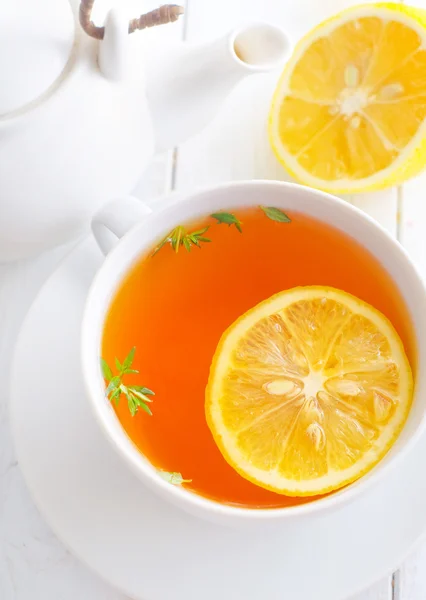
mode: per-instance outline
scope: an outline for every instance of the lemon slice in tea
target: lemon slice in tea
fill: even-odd
[[[411,369],[399,336],[387,318],[373,307],[351,295],[337,289],[315,286],[295,288],[278,294],[261,303],[239,318],[223,335],[213,360],[206,395],[206,417],[215,441],[228,463],[245,478],[262,487],[285,495],[304,496],[323,494],[339,488],[357,479],[371,469],[387,452],[399,434],[407,417],[412,400],[413,384]]]

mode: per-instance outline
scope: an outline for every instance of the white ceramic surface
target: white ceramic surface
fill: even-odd
[[[0,47],[5,57],[9,45],[14,60],[3,60],[0,74],[6,70],[7,95],[2,91],[5,115],[0,104],[0,262],[22,258],[75,238],[89,222],[91,214],[112,197],[128,193],[133,189],[158,145],[175,145],[202,128],[211,118],[234,85],[247,75],[282,65],[289,51],[288,41],[284,33],[272,25],[249,26],[206,47],[176,45],[162,50],[166,60],[160,61],[160,53],[147,53],[144,43],[145,31],[128,34],[128,17],[119,5],[105,16],[105,38],[101,41],[92,40],[76,23],[75,34],[67,0],[56,0],[65,9],[52,11],[46,0],[34,10],[35,2],[0,0],[0,16],[7,7],[13,18],[7,19],[8,35],[1,38]],[[25,29],[25,22],[36,27],[44,8],[46,13],[45,27],[36,31],[40,39]],[[266,35],[276,42],[266,46],[266,55],[257,50],[259,39]],[[234,45],[242,37],[245,60],[237,58]],[[172,40],[176,24],[167,26]],[[22,73],[28,70],[32,75],[22,79]],[[47,48],[51,49],[51,60],[47,60]],[[41,80],[33,79],[38,72]],[[73,0],[74,9],[79,5]]]
[[[136,448],[123,429],[110,403],[105,398],[105,386],[99,363],[103,327],[112,297],[139,256],[143,255],[176,226],[220,210],[259,205],[259,197],[265,206],[276,206],[288,211],[299,211],[335,227],[352,237],[373,254],[389,273],[400,290],[405,302],[415,335],[416,356],[419,366],[426,362],[426,290],[420,276],[402,247],[370,217],[348,203],[325,193],[292,183],[265,181],[248,181],[222,184],[203,191],[195,191],[153,212],[138,200],[127,197],[110,203],[94,217],[94,231],[104,251],[108,244],[102,225],[108,234],[114,233],[122,238],[109,254],[95,280],[89,294],[82,327],[82,369],[89,397],[96,417],[103,431],[115,450],[143,482],[162,497],[193,514],[229,525],[250,525],[268,522],[273,523],[314,515],[318,517],[356,499],[365,489],[378,481],[407,451],[416,441],[423,431],[426,411],[426,373],[421,369],[417,369],[413,404],[402,433],[384,459],[366,475],[346,488],[315,502],[274,510],[250,509],[223,505],[194,494],[182,487],[169,485],[158,475],[157,471]]]
[[[51,87],[64,71],[71,55],[74,42],[74,20],[69,3],[64,0],[14,0],[16,1],[0,0],[0,55],[2,59],[0,63],[0,120],[5,117],[35,101]]]
[[[377,486],[350,505],[320,519],[311,518],[303,523],[286,522],[271,532],[243,532],[210,524],[186,515],[153,495],[121,463],[98,430],[85,397],[79,362],[79,326],[89,285],[102,260],[93,240],[89,239],[70,254],[43,288],[30,311],[21,331],[14,360],[11,405],[12,426],[19,463],[37,505],[52,528],[72,552],[108,581],[131,597],[140,600],[210,600],[293,599],[340,600],[367,585],[399,563],[426,526],[426,472],[422,467],[426,438],[421,438],[413,452]],[[34,403],[34,389],[44,390]]]
[[[248,76],[268,71],[273,71],[276,79],[290,51],[290,43],[283,30],[271,24],[260,22],[237,27],[215,40],[196,44],[187,44],[180,47],[171,45],[162,50],[148,72],[147,93],[154,122],[156,126],[156,145],[159,150],[176,146],[203,129],[206,124],[214,118],[225,99],[239,82]],[[160,69],[161,77],[153,75],[153,69]]]

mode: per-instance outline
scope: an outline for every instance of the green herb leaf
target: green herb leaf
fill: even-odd
[[[116,388],[110,397],[110,401],[114,401],[117,406],[119,401],[119,400],[121,393],[121,392],[120,388]]]
[[[260,207],[267,217],[272,220],[275,221],[283,223],[290,223],[291,219],[280,209],[275,207],[270,207],[260,206]]]
[[[110,393],[120,386],[121,380],[120,376],[114,376],[110,381],[108,387],[106,388],[105,395],[108,397]]]
[[[153,400],[144,394],[136,390],[132,387],[128,388],[131,390],[132,394],[145,403],[148,402],[150,403],[154,401]]]
[[[237,217],[234,214],[226,212],[221,212],[217,213],[214,213],[210,215],[217,220],[217,224],[224,223],[230,225],[228,226],[234,225],[239,232],[242,233],[241,223]]]
[[[191,251],[191,244],[188,238],[186,237],[184,237],[183,240],[183,244],[186,250],[189,252]]]
[[[138,406],[143,410],[149,415],[152,416],[152,412],[148,406],[144,403],[143,402],[139,402]]]
[[[208,231],[209,227],[210,226],[208,226],[204,228],[191,233],[192,236],[196,236],[197,237],[201,235],[202,235]]]
[[[203,234],[207,232],[209,228],[208,226],[202,229],[188,233],[185,228],[186,227],[180,225],[173,229],[160,243],[156,248],[152,255],[153,256],[168,242],[170,243],[173,250],[177,253],[182,245],[189,253],[191,251],[191,247],[194,246],[200,247],[200,242],[212,242],[209,238],[204,237]]]
[[[125,369],[127,369],[132,365],[134,358],[136,350],[136,347],[133,347],[130,351],[126,358],[124,359],[122,367],[123,367],[123,371]]]
[[[114,376],[110,368],[104,359],[100,358],[101,369],[104,377],[109,383],[105,391],[105,396],[112,402],[118,403],[122,394],[126,396],[129,410],[131,415],[135,416],[139,408],[151,415],[152,413],[147,404],[152,402],[152,398],[147,397],[155,395],[153,391],[146,387],[142,386],[126,386],[123,382],[123,377],[128,374],[138,374],[140,371],[130,368],[134,359],[136,349],[134,346],[122,363],[116,358],[115,365],[120,374]]]
[[[128,403],[128,407],[132,417],[134,417],[136,415],[138,408],[138,406],[133,396],[128,392],[126,395]]]
[[[102,358],[100,358],[100,361],[102,373],[105,380],[109,382],[112,379],[113,375],[111,370],[106,361]]]
[[[111,381],[105,391],[105,396],[107,397],[112,393],[119,389],[115,383]]]
[[[174,485],[180,485],[183,483],[189,483],[193,480],[184,479],[180,473],[174,472],[158,471],[159,475],[166,481]]]
[[[172,245],[177,253],[179,251],[179,247],[183,244],[183,239],[185,235],[185,230],[183,226],[178,226],[175,231],[175,236],[174,240],[172,237]]]
[[[191,235],[190,237],[189,235],[189,239],[192,244],[200,248],[200,245],[196,237],[195,237]]]
[[[150,389],[143,386],[132,386],[132,389],[141,392],[142,394],[149,395],[155,395],[155,393],[151,390]]]

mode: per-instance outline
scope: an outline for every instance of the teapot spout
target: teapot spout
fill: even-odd
[[[282,29],[266,23],[258,23],[242,27],[215,41],[201,45],[182,44],[176,49],[170,49],[166,57],[162,57],[148,73],[148,98],[155,127],[157,148],[164,149],[178,145],[203,128],[215,115],[223,102],[236,84],[249,75],[273,70],[282,67],[290,51],[289,39]]]

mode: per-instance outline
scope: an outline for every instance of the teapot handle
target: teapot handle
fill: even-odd
[[[163,5],[158,8],[131,20],[128,25],[128,33],[133,33],[134,31],[143,29],[176,21],[184,12],[184,8],[177,5]],[[105,27],[95,25],[91,18],[92,11],[95,0],[81,0],[79,11],[79,21],[84,31],[90,36],[101,41],[105,34]]]
[[[92,11],[95,0],[81,0],[79,11],[79,20],[82,28],[88,35],[103,42],[99,47],[99,53],[98,60],[101,72],[112,81],[120,81],[129,77],[134,70],[127,40],[129,34],[137,30],[143,29],[176,21],[185,10],[177,5],[165,5],[130,21],[128,19],[120,8],[111,9],[107,14],[104,26],[95,25],[92,19]]]
[[[145,217],[153,212],[151,208],[141,201],[133,196],[127,196],[110,201],[93,216],[91,224],[92,231],[98,245],[105,256],[107,255],[118,242],[130,229],[141,221]]]

